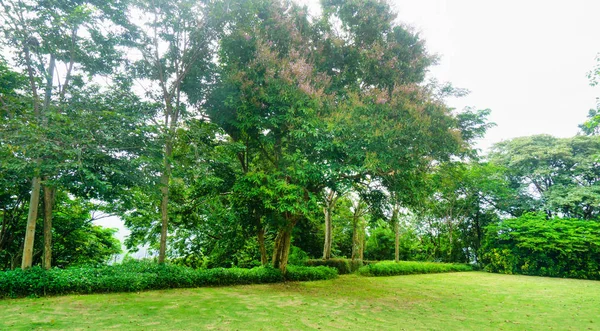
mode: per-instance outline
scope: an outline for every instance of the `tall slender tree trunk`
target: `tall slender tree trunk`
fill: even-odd
[[[169,185],[171,169],[170,161],[172,154],[172,143],[169,136],[165,144],[164,167],[160,180],[161,190],[161,202],[160,206],[161,216],[161,231],[159,252],[158,263],[165,263],[166,253],[166,248],[168,229],[168,221]]]
[[[447,256],[447,262],[449,262],[453,260],[453,243],[454,239],[453,232],[453,227],[451,224],[452,220],[450,219],[448,222],[448,237],[449,241],[448,246],[449,246]]]
[[[363,232],[361,232],[359,242],[360,242],[359,251],[359,258],[360,260],[364,260],[364,252],[366,243],[365,242],[365,233]]]
[[[42,264],[45,269],[51,269],[52,252],[52,219],[53,209],[55,198],[55,193],[56,189],[48,186],[44,186],[43,193],[44,191],[44,225],[43,232],[44,244]]]
[[[399,222],[400,221],[396,220],[395,225],[395,261],[398,262],[399,262],[399,245],[400,239],[399,226]]]
[[[44,94],[44,101],[42,111],[40,108],[38,99],[37,86],[34,75],[33,67],[30,55],[29,49],[26,45],[24,52],[30,84],[33,96],[33,104],[35,119],[45,128],[48,124],[48,120],[46,113],[50,105],[53,84],[55,65],[55,57],[52,53],[50,57],[48,71],[46,74],[46,82]],[[41,179],[39,173],[32,178],[32,190],[30,200],[25,239],[23,248],[22,269],[27,269],[32,266],[33,256],[33,250],[35,235],[35,230],[37,219],[40,199]],[[39,171],[42,162],[38,159],[36,161],[36,171]]]
[[[35,229],[39,204],[39,199],[41,180],[39,174],[35,174],[32,180],[32,189],[30,199],[25,238],[23,246],[22,263],[21,265],[22,269],[27,269],[31,267],[32,263],[33,248],[35,233]],[[30,55],[29,47],[26,45],[24,48],[24,52],[30,86],[32,90],[34,115],[36,120],[41,124],[41,115],[38,95],[37,90],[37,84],[35,79],[33,66]],[[39,169],[40,160],[36,160],[36,170]]]
[[[32,266],[33,254],[33,248],[35,233],[36,224],[39,205],[39,199],[41,183],[41,180],[39,176],[35,176],[32,181],[32,191],[31,193],[29,211],[27,221],[26,232],[23,250],[22,262],[21,269],[27,269]]]
[[[359,245],[358,222],[358,220],[356,216],[354,216],[352,222],[352,248],[351,259],[354,261],[358,255]]]
[[[2,211],[2,224],[0,228],[0,250],[3,250],[5,245],[5,241],[7,230],[6,232],[7,227],[8,219],[7,221],[8,216],[7,214],[7,210],[3,208]]]
[[[396,206],[393,207],[392,216],[392,222],[394,227],[395,239],[395,261],[399,263],[399,248],[400,236],[398,214],[398,210]]]
[[[323,210],[325,218],[325,237],[324,244],[323,259],[330,259],[331,257],[332,239],[332,230],[331,207],[327,206],[323,208]]]
[[[264,234],[265,236],[265,231],[264,227],[260,226],[257,234],[259,247],[260,252],[261,256],[261,262],[262,266],[263,266],[267,265],[268,261],[266,249],[265,244],[265,239]]]
[[[333,239],[333,235],[332,214],[334,210],[336,202],[339,196],[337,195],[335,191],[331,190],[325,197],[325,205],[323,209],[325,221],[325,234],[323,255],[323,259],[327,260],[331,258],[331,254]]]
[[[479,264],[479,257],[481,245],[482,237],[482,231],[480,221],[480,202],[478,198],[477,202],[477,206],[476,213],[474,220],[474,225],[476,233],[476,237],[474,245],[475,246],[473,250],[474,252],[475,262]]]
[[[54,200],[55,188],[53,188],[43,185],[44,198],[44,212],[43,216],[44,222],[43,234],[44,242],[44,246],[42,260],[42,264],[45,269],[50,269],[51,265],[52,251],[51,252],[52,238],[52,215],[54,204]],[[52,53],[50,59],[45,90],[45,94],[43,108],[44,112],[41,117],[43,118],[43,126],[48,127],[48,112],[50,105],[52,94],[53,83],[55,67],[55,57]]]
[[[274,249],[272,262],[274,267],[280,269],[284,275],[286,271],[291,243],[291,239],[293,227],[295,226],[296,220],[293,218],[286,217],[288,223],[284,227],[279,229],[277,236],[275,240],[275,245]]]

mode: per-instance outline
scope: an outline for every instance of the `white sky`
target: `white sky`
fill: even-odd
[[[600,1],[596,0],[511,0],[495,1],[473,0],[391,0],[400,21],[414,27],[425,40],[430,51],[441,56],[440,64],[432,69],[431,75],[439,80],[452,82],[455,86],[470,89],[471,95],[460,99],[448,101],[451,106],[461,109],[465,106],[492,109],[491,121],[497,124],[478,145],[485,150],[494,143],[514,137],[545,133],[563,137],[574,136],[578,131],[578,125],[585,120],[588,110],[594,107],[600,94],[600,88],[590,88],[586,74],[594,67],[596,54],[600,52]],[[298,1],[314,8],[318,0]]]

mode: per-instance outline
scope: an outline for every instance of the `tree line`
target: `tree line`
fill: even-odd
[[[145,244],[158,252],[157,260],[204,267],[271,265],[282,270],[305,257],[368,259],[415,259],[478,263],[487,225],[538,210],[550,217],[561,216],[591,220],[598,218],[598,154],[600,142],[595,135],[562,139],[544,136],[520,138],[497,144],[490,155],[483,159],[472,145],[492,124],[487,121],[489,110],[466,109],[458,111],[447,106],[444,98],[464,95],[464,90],[426,79],[427,70],[437,62],[418,33],[401,23],[385,1],[322,0],[319,16],[292,2],[274,0],[164,1],[160,0],[104,1],[0,1],[3,39],[0,66],[0,184],[1,188],[0,268],[28,268],[39,263],[45,267],[103,263],[121,249],[109,230],[92,225],[91,211],[120,216],[131,233],[125,244],[130,250]],[[593,113],[583,127],[593,134]]]

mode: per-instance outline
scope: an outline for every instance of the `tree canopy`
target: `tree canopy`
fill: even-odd
[[[506,229],[518,228],[513,219],[529,222],[535,214],[536,224],[563,218],[594,222],[600,217],[600,149],[595,109],[581,130],[590,135],[565,138],[539,135],[512,139],[496,144],[486,156],[474,147],[491,126],[488,109],[448,107],[447,98],[463,96],[467,91],[428,78],[428,72],[437,61],[418,32],[399,21],[388,2],[381,0],[323,0],[318,16],[290,0],[150,1],[0,1],[1,49],[6,58],[0,58],[0,268],[27,268],[37,264],[62,267],[105,263],[121,250],[111,231],[93,224],[98,211],[121,218],[131,233],[124,243],[130,251],[146,246],[158,261],[197,267],[272,266],[285,276],[288,264],[304,264],[308,258],[323,258],[326,263],[346,265],[335,258],[350,258],[352,266],[365,259],[394,259],[486,263],[491,253],[519,243],[490,239]]]

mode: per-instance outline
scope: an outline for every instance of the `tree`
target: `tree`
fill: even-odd
[[[11,144],[5,136],[10,131],[11,123],[14,119],[23,116],[27,116],[29,103],[28,96],[19,92],[27,86],[27,77],[12,70],[4,59],[0,58],[0,159],[4,161],[0,163],[0,186],[2,190],[0,196],[1,221],[0,234],[0,257],[8,266],[15,267],[17,259],[22,256],[13,250],[7,250],[8,246],[16,242],[22,226],[22,219],[27,206],[26,198],[29,192],[30,184],[21,174],[22,169],[19,164],[11,162],[18,147]],[[22,248],[17,246],[17,250]]]
[[[162,164],[160,172],[160,232],[159,263],[164,263],[166,255],[167,235],[169,224],[169,192],[176,132],[184,118],[193,114],[182,91],[182,85],[192,68],[205,66],[210,60],[210,52],[211,40],[204,28],[207,17],[202,2],[184,0],[178,1],[151,1],[141,0],[133,2],[133,7],[128,10],[139,12],[141,18],[132,22],[137,26],[130,31],[135,37],[132,46],[141,54],[142,60],[135,63],[135,76],[149,80],[153,85],[146,88],[147,95],[161,105],[162,111],[157,123],[163,143]]]
[[[27,268],[31,267],[35,232],[41,188],[44,195],[44,238],[46,251],[43,265],[50,268],[52,212],[58,174],[71,159],[82,141],[69,134],[63,134],[61,124],[72,123],[71,128],[84,127],[81,123],[75,125],[69,116],[75,113],[69,104],[72,90],[86,91],[83,86],[99,74],[108,75],[117,67],[120,55],[116,48],[119,38],[119,24],[123,22],[123,2],[85,1],[32,2],[18,1],[10,2],[2,1],[0,14],[3,22],[1,30],[5,37],[3,45],[13,50],[16,55],[16,62],[26,73],[29,85],[31,115],[15,119],[10,124],[13,130],[12,141],[21,147],[21,160],[34,166],[22,166],[33,178],[22,267]]]
[[[321,158],[315,146],[319,128],[323,128],[318,111],[324,108],[320,86],[327,83],[318,79],[310,62],[311,55],[308,36],[310,30],[306,16],[294,5],[268,1],[228,3],[229,12],[224,20],[219,53],[219,66],[214,74],[219,79],[211,90],[205,104],[207,115],[226,132],[232,141],[245,147],[237,154],[243,173],[236,180],[232,194],[242,196],[256,207],[256,219],[263,219],[273,228],[277,229],[272,262],[275,267],[286,269],[293,227],[316,208],[315,194],[318,190],[319,170],[309,157],[317,155],[313,160]],[[202,101],[198,96],[194,101]]]
[[[358,259],[363,261],[364,254],[366,231],[366,227],[367,223],[365,219],[368,213],[368,207],[365,201],[362,197],[358,197],[357,199],[353,199],[351,208],[352,216],[352,244],[351,259],[354,260]]]
[[[431,176],[430,186],[433,192],[422,201],[420,208],[416,209],[416,225],[419,232],[428,242],[432,249],[427,250],[428,258],[452,262],[468,262],[480,260],[480,250],[485,227],[489,224],[518,210],[516,202],[517,193],[509,187],[505,174],[504,169],[492,164],[472,160],[468,163],[464,162],[448,162],[440,164],[435,168]]]
[[[434,163],[449,159],[451,156],[462,157],[471,153],[470,144],[484,133],[489,126],[486,119],[490,110],[476,111],[469,109],[455,115],[444,103],[443,97],[450,95],[461,95],[465,92],[450,85],[424,84],[424,77],[429,66],[435,63],[435,57],[427,53],[424,41],[408,27],[394,23],[395,16],[385,1],[325,1],[322,25],[325,36],[323,41],[324,59],[320,64],[325,72],[333,74],[331,89],[336,99],[336,111],[332,112],[333,136],[346,154],[340,159],[334,159],[337,178],[334,183],[349,179],[355,181],[368,180],[383,186],[379,189],[388,197],[390,207],[386,217],[393,223],[396,234],[396,246],[399,246],[399,209],[413,206],[425,196],[424,179]],[[339,26],[331,25],[335,21],[340,22]]]
[[[306,10],[287,2],[258,1],[229,1],[216,4],[220,35],[217,66],[208,73],[196,70],[184,87],[191,101],[202,104],[211,121],[221,127],[233,143],[243,146],[237,154],[242,173],[236,180],[232,194],[242,196],[252,207],[258,231],[266,225],[277,230],[273,259],[273,265],[285,270],[293,228],[313,215],[322,192],[342,192],[345,188],[368,180],[385,184],[388,190],[398,192],[399,202],[406,203],[422,177],[432,163],[461,153],[468,143],[466,134],[474,127],[453,113],[434,95],[434,91],[422,84],[426,69],[435,59],[426,53],[422,40],[407,28],[397,25],[388,5],[380,1],[328,1],[324,3],[324,16],[310,20],[306,15]],[[192,82],[202,81],[206,77],[215,77],[215,83],[209,86],[208,94]],[[327,257],[331,241],[327,237],[323,253]]]
[[[52,249],[52,256],[53,266],[62,268],[78,265],[93,265],[104,264],[121,251],[121,243],[113,236],[117,229],[109,229],[94,225],[93,221],[103,216],[93,212],[95,205],[78,198],[70,198],[63,192],[58,191],[55,199],[54,218]],[[26,178],[21,176],[18,181],[14,181],[8,184],[0,183],[2,191],[11,194],[12,200],[0,199],[0,209],[4,212],[0,213],[0,220],[3,226],[0,243],[0,270],[14,269],[19,266],[19,261],[22,256],[26,227],[29,189]],[[44,261],[45,245],[44,241],[35,241],[32,257],[32,264],[40,264]],[[41,236],[44,228],[36,227],[36,236]],[[14,183],[22,183],[20,191],[14,189]]]
[[[331,252],[333,241],[333,227],[332,218],[336,203],[340,196],[339,194],[333,190],[325,190],[324,194],[323,205],[323,211],[325,218],[325,234],[323,255],[323,259],[327,259],[331,258]]]
[[[596,135],[600,133],[600,103],[598,103],[595,109],[590,109],[587,116],[588,120],[579,126],[584,133],[588,135]],[[600,55],[596,57],[597,64],[588,74],[589,81],[591,86],[597,86],[600,78]]]
[[[518,189],[519,195],[518,201],[523,201],[525,206],[519,209],[527,211],[544,211],[549,218],[555,215],[567,217],[587,219],[593,219],[598,217],[600,197],[598,154],[600,150],[600,139],[596,136],[577,136],[570,138],[556,138],[546,135],[533,136],[518,138],[495,145],[490,156],[490,161],[506,168],[511,184]]]

